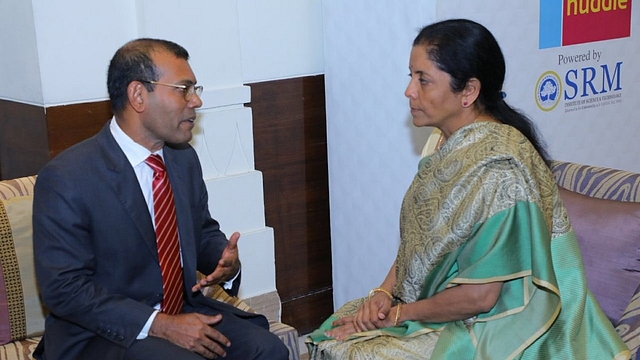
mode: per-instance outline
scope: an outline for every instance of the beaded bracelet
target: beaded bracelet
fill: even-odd
[[[398,303],[397,308],[396,314],[394,322],[394,327],[397,327],[400,318],[401,310],[402,303]]]
[[[370,291],[368,297],[369,300],[374,296],[376,292],[382,292],[389,296],[389,298],[393,300],[394,298],[392,294],[390,292],[383,288],[377,287],[379,288],[375,288]]]

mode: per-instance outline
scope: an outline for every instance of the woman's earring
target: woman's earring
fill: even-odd
[[[466,102],[463,102],[463,107],[467,107],[468,106],[468,102],[464,101]]]

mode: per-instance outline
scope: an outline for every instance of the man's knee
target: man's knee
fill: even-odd
[[[227,352],[229,359],[256,360],[285,360],[289,359],[289,350],[281,340],[275,335],[265,330],[259,329],[262,331],[249,331],[243,339],[236,339],[236,341],[231,340],[231,346]]]
[[[289,359],[289,350],[281,340],[281,339],[274,335],[269,342],[265,342],[259,357],[255,358],[262,360],[285,360]]]

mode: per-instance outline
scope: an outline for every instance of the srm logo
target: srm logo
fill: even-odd
[[[620,91],[622,90],[621,78],[621,74],[623,62],[617,62],[614,67],[604,63],[598,67],[592,66],[567,70],[562,79],[555,71],[547,71],[540,76],[536,84],[535,93],[535,99],[538,107],[544,111],[551,111],[557,106],[561,99],[567,101],[573,100],[606,93]]]

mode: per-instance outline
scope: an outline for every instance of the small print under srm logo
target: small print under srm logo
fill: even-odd
[[[558,105],[562,92],[562,87],[560,78],[556,72],[552,71],[547,71],[539,77],[535,90],[535,97],[537,105],[542,111],[551,111]]]

